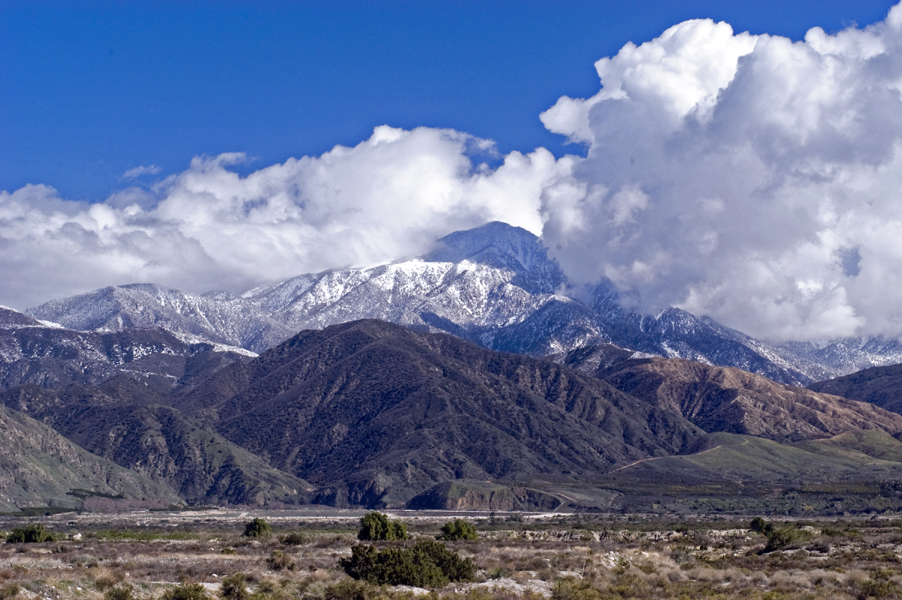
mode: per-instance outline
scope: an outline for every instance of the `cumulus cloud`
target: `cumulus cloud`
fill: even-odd
[[[490,143],[453,130],[421,128],[409,131],[383,126],[355,147],[338,146],[321,156],[290,159],[241,177],[229,167],[244,160],[242,153],[195,158],[186,171],[164,179],[149,190],[130,188],[118,192],[105,201],[92,204],[62,200],[53,188],[35,184],[0,196],[0,280],[4,280],[0,302],[22,309],[52,298],[114,284],[149,281],[194,291],[217,289],[240,290],[260,283],[330,268],[375,264],[425,252],[443,234],[500,219],[540,234],[542,226],[540,211],[542,189],[573,170],[574,157],[556,158],[544,148],[527,154],[512,151],[495,169],[474,162],[470,156],[491,150]]]
[[[751,334],[775,340],[818,339],[879,333],[902,334],[902,183],[902,6],[893,7],[885,21],[863,29],[850,28],[831,36],[815,27],[798,43],[778,36],[736,34],[728,24],[699,19],[680,23],[642,45],[627,44],[616,56],[599,60],[595,65],[603,87],[591,99],[562,98],[540,117],[547,128],[587,146],[587,156],[571,174],[551,183],[543,193],[544,238],[573,281],[589,285],[607,277],[649,312],[673,304],[713,318]]]
[[[145,175],[154,175],[158,174],[162,171],[161,167],[154,165],[148,165],[146,166],[141,166],[130,169],[125,172],[120,179],[123,180],[133,179]]]

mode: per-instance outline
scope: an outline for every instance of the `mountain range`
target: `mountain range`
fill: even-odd
[[[34,318],[75,330],[109,332],[151,327],[166,329],[186,343],[212,343],[259,353],[305,329],[315,329],[359,319],[378,319],[431,331],[444,331],[494,350],[540,356],[558,354],[597,343],[609,343],[638,352],[740,368],[786,384],[803,385],[870,367],[902,362],[902,348],[897,341],[878,338],[771,344],[674,307],[650,316],[624,308],[614,286],[604,281],[579,299],[567,295],[572,287],[539,238],[522,229],[496,222],[471,230],[453,233],[438,241],[433,251],[421,257],[369,268],[352,268],[304,275],[246,291],[239,295],[223,292],[193,294],[153,284],[138,284],[110,287],[74,297],[53,300],[25,311]]]
[[[224,292],[192,294],[151,284],[118,286],[50,302],[23,313],[0,307],[0,423],[15,441],[0,458],[0,507],[67,506],[86,495],[196,504],[326,504],[340,506],[440,508],[610,508],[621,495],[646,497],[665,483],[679,485],[754,495],[775,482],[818,485],[902,478],[902,406],[899,367],[883,366],[902,358],[898,342],[877,339],[772,345],[674,307],[649,316],[625,309],[611,283],[603,283],[576,299],[562,271],[535,236],[499,222],[446,236],[425,256],[381,266],[304,275],[235,295]]]
[[[611,345],[579,349],[557,361],[489,350],[449,334],[420,331],[378,320],[363,320],[303,332],[253,358],[232,352],[228,360],[199,360],[193,368],[173,371],[172,364],[187,365],[191,357],[172,355],[166,347],[146,352],[104,382],[45,386],[22,382],[0,393],[3,409],[44,432],[30,436],[77,448],[84,469],[101,481],[112,464],[139,484],[120,485],[122,495],[172,499],[198,504],[320,504],[377,507],[503,507],[596,506],[620,487],[635,487],[644,473],[660,484],[662,465],[672,465],[687,482],[712,479],[708,463],[660,462],[666,457],[698,455],[700,441],[715,433],[752,435],[775,445],[757,448],[766,453],[778,448],[799,460],[801,451],[785,446],[868,430],[890,437],[902,435],[902,416],[870,404],[777,383],[757,374],[685,360],[643,357]],[[884,461],[877,471],[865,469],[867,459],[827,455],[809,475],[824,478],[833,462],[838,477],[866,473],[902,478],[902,462]],[[62,504],[59,491],[74,477],[61,471],[52,494],[47,485],[16,490],[16,506]],[[48,469],[29,472],[29,465],[58,463],[62,452],[35,458],[35,448],[11,452],[6,468],[32,478]],[[110,486],[90,485],[83,475],[78,486],[103,495]],[[130,356],[121,343],[110,345],[114,357]],[[40,327],[56,333],[69,342],[73,331]],[[790,465],[760,478],[784,476]],[[202,348],[197,355],[230,355]],[[653,459],[655,470],[634,470]],[[165,335],[159,330],[129,330],[135,333]]]

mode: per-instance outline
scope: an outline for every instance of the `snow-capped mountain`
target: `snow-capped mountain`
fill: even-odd
[[[536,238],[524,230],[495,222],[476,230],[453,234],[441,240],[433,255],[369,268],[337,270],[303,275],[281,282],[256,288],[237,296],[218,292],[196,295],[148,283],[104,288],[81,296],[55,300],[29,310],[30,315],[75,329],[117,331],[129,328],[157,326],[168,330],[260,352],[303,329],[316,328],[362,318],[374,318],[411,326],[445,330],[468,338],[519,324],[551,302],[574,304],[570,299],[555,295],[554,290],[563,283],[563,275]],[[534,353],[546,353],[538,347]]]
[[[425,256],[374,267],[343,269],[305,275],[249,290],[238,296],[225,292],[192,294],[152,284],[138,284],[105,288],[79,296],[54,300],[27,311],[33,317],[79,330],[120,331],[137,327],[159,327],[196,342],[203,340],[260,352],[305,329],[315,329],[363,318],[379,319],[421,329],[445,331],[492,349],[540,356],[557,354],[592,344],[610,343],[643,353],[690,359],[720,366],[734,366],[789,384],[803,384],[902,358],[902,347],[895,343],[841,341],[825,347],[808,344],[771,345],[725,327],[706,317],[697,317],[674,307],[652,316],[625,309],[611,284],[598,285],[592,303],[582,303],[561,293],[566,287],[566,277],[538,238],[525,230],[496,222],[475,229],[453,233],[439,240],[434,250]]]

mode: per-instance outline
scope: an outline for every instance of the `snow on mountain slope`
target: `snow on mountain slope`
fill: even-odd
[[[868,366],[902,359],[902,347],[896,342],[838,342],[825,347],[802,344],[769,345],[709,320],[672,307],[656,315],[645,315],[626,309],[610,283],[599,285],[590,305],[558,294],[567,284],[562,271],[535,235],[499,222],[477,228],[453,233],[441,239],[427,256],[366,268],[353,268],[309,274],[252,289],[238,296],[225,292],[192,294],[151,284],[110,287],[79,296],[51,301],[28,311],[31,316],[78,330],[119,331],[137,327],[160,327],[191,340],[205,340],[260,352],[305,329],[313,329],[364,318],[379,319],[422,329],[446,331],[492,349],[534,355],[550,355],[593,344],[610,343],[644,353],[695,360],[719,366],[735,366],[787,384],[805,384]]]
[[[212,343],[183,334],[173,333],[161,328],[134,328],[101,332],[66,329],[56,325],[48,326],[21,313],[5,308],[0,310],[0,390],[28,383],[48,388],[60,387],[71,383],[98,384],[118,374],[124,374],[149,384],[166,388],[176,384],[187,375],[204,370],[213,370],[239,360],[246,360],[257,355],[243,349]]]
[[[213,342],[251,349],[248,340],[264,339],[271,345],[291,335],[291,332],[234,297],[220,293],[196,295],[153,284],[132,284],[121,286],[112,286],[74,297],[53,300],[27,312],[34,317],[59,323],[68,328],[89,331],[120,331],[131,328],[158,327],[177,333],[192,335]]]
[[[318,328],[362,318],[375,318],[412,326],[446,329],[439,324],[447,322],[454,332],[478,336],[483,330],[516,325],[556,298],[552,292],[563,280],[556,263],[549,260],[538,239],[521,229],[501,224],[491,224],[474,231],[472,238],[453,234],[440,242],[434,256],[462,257],[456,262],[414,259],[374,267],[331,271],[303,275],[286,281],[250,290],[238,297],[222,293],[192,294],[151,284],[137,284],[105,288],[79,296],[51,301],[28,311],[32,316],[58,322],[73,329],[115,331],[131,328],[154,326],[260,352],[303,329]]]

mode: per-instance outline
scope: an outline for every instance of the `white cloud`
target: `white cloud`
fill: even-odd
[[[162,171],[161,167],[154,165],[148,165],[146,166],[141,166],[130,169],[125,172],[120,179],[123,180],[133,179],[143,175],[154,175],[158,174]]]
[[[500,219],[541,233],[541,191],[552,181],[571,172],[575,158],[556,159],[544,148],[527,154],[511,152],[496,169],[472,164],[468,150],[490,151],[489,143],[456,131],[421,128],[409,131],[382,126],[367,140],[354,147],[339,146],[320,156],[288,160],[241,177],[227,167],[245,159],[241,153],[195,158],[187,170],[162,181],[149,191],[132,188],[118,192],[105,202],[90,204],[61,200],[52,187],[31,185],[11,193],[0,192],[0,259],[1,302],[22,308],[53,298],[113,284],[150,281],[194,291],[225,288],[234,290],[311,271],[354,265],[368,265],[422,253],[442,234]]]
[[[595,63],[603,88],[585,101],[565,97],[541,116],[547,128],[588,144],[588,154],[570,177],[553,183],[544,193],[545,238],[573,280],[589,284],[607,276],[649,310],[675,304],[752,334],[773,339],[809,339],[875,333],[902,334],[902,184],[902,6],[894,7],[886,22],[863,29],[850,28],[832,36],[813,28],[802,43],[767,35],[734,34],[728,24],[702,20],[683,22],[643,45],[627,44],[618,55]]]

